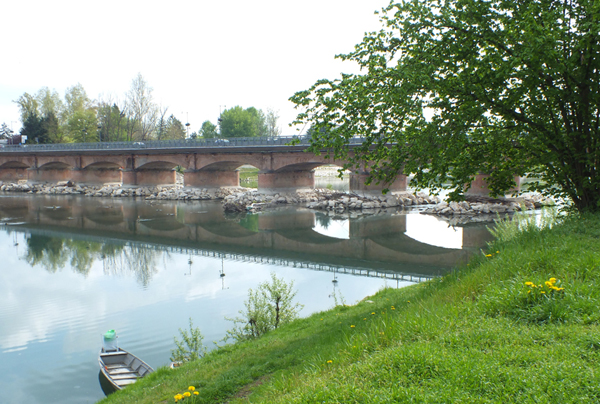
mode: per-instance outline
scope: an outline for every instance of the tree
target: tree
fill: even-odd
[[[107,142],[114,141],[125,141],[127,136],[125,129],[125,122],[127,119],[126,115],[117,104],[117,102],[113,102],[110,97],[107,99],[99,101],[99,104],[97,110],[97,116],[99,128],[99,141]]]
[[[13,135],[13,131],[5,124],[7,123],[3,123],[0,128],[0,139],[8,139],[12,137]]]
[[[54,112],[50,111],[42,120],[42,126],[45,133],[44,139],[49,143],[62,143],[65,141],[65,137],[64,132],[60,129],[59,121]]]
[[[279,127],[278,122],[279,117],[278,112],[271,109],[267,109],[267,113],[265,119],[266,136],[273,138],[281,135],[281,127]]]
[[[399,173],[414,173],[413,186],[438,190],[448,184],[454,189],[451,196],[458,200],[476,173],[489,173],[488,186],[494,194],[501,194],[514,185],[513,176],[532,175],[540,180],[533,183],[533,189],[554,196],[570,198],[579,211],[600,211],[600,3],[592,0],[488,0],[405,0],[389,6],[382,13],[383,30],[367,34],[351,53],[338,56],[343,60],[356,61],[362,70],[360,74],[345,74],[338,80],[320,80],[307,90],[296,93],[290,100],[303,109],[294,123],[312,123],[318,130],[313,131],[311,150],[318,152],[324,149],[336,158],[351,161],[345,168],[369,165],[371,180],[389,182]],[[360,136],[365,142],[349,155],[348,141]]]
[[[244,302],[245,310],[240,310],[241,317],[233,319],[225,318],[234,323],[234,328],[227,331],[224,340],[232,338],[238,342],[244,340],[258,338],[266,333],[292,321],[297,318],[303,305],[292,302],[297,292],[293,290],[294,282],[287,283],[272,272],[270,282],[266,281],[258,285],[256,290],[249,289],[248,296],[248,300]]]
[[[39,108],[39,103],[37,99],[33,96],[26,92],[16,100],[12,101],[19,105],[20,112],[21,118],[21,122],[24,123],[30,116],[35,115],[39,115],[38,106]]]
[[[36,114],[32,114],[23,123],[20,133],[23,143],[50,143],[47,135],[47,131],[44,125],[44,120]],[[25,136],[26,140],[22,138]]]
[[[98,130],[97,132],[98,123],[96,114],[93,109],[86,109],[84,110],[80,110],[74,113],[69,119],[67,123],[68,132],[71,139],[76,142],[96,142],[98,139]]]
[[[180,121],[175,117],[171,114],[168,119],[166,125],[166,139],[177,139],[181,140],[186,138],[186,130],[184,126],[181,121]]]
[[[64,106],[62,101],[56,90],[51,91],[48,87],[44,87],[39,90],[36,96],[36,100],[38,101],[38,111],[41,116],[48,116],[52,113],[56,118],[63,112]]]
[[[266,132],[265,119],[264,115],[261,110],[251,107],[244,110],[241,106],[237,106],[224,111],[223,111],[220,117],[221,121],[220,127],[221,131],[221,136],[226,138],[233,137],[250,137],[265,136]]]
[[[207,120],[203,122],[200,130],[199,131],[199,135],[205,139],[210,139],[219,137],[219,133],[217,132],[217,128],[214,124]]]
[[[130,127],[130,140],[133,140],[133,137],[143,141],[149,139],[155,129],[157,118],[158,120],[158,107],[154,104],[152,95],[153,89],[147,83],[140,73],[132,80],[130,89],[127,94],[127,108],[133,123]]]

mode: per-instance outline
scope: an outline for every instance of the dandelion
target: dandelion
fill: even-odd
[[[184,397],[183,395],[179,394],[178,394],[174,396],[175,402],[179,402],[178,401],[183,399]]]
[[[328,365],[329,364],[332,364],[333,361],[331,360],[327,360]]]
[[[195,387],[193,386],[189,386],[188,389],[190,391],[194,391],[195,389]]]
[[[366,320],[368,318],[363,318],[363,320]]]
[[[526,287],[527,286],[534,287],[536,286],[532,283],[534,282],[527,281],[529,282],[525,282]]]
[[[491,255],[493,254],[486,254],[485,257],[489,257],[488,258],[493,256]]]
[[[375,315],[377,313],[373,312],[372,311],[371,315]]]
[[[191,396],[191,393],[188,391],[187,391],[183,393],[183,396],[186,397],[186,398]]]
[[[349,327],[354,328],[355,328],[355,325],[352,325]]]
[[[395,310],[395,307],[393,306],[392,305],[391,310]]]
[[[194,390],[193,395],[199,395],[199,392],[195,391]]]

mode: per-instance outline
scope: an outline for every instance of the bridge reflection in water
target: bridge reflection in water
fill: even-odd
[[[407,217],[405,213],[365,216],[358,218],[346,217],[348,234],[341,238],[324,235],[322,229],[336,223],[336,218],[302,208],[286,208],[253,215],[228,216],[223,214],[220,204],[213,201],[188,203],[167,201],[137,201],[129,199],[109,199],[31,195],[0,197],[0,221],[10,230],[41,236],[52,236],[97,242],[106,242],[150,248],[154,250],[270,264],[373,277],[418,282],[442,275],[457,265],[464,262],[491,238],[484,225],[462,227],[462,248],[445,248],[421,242],[407,236]]]

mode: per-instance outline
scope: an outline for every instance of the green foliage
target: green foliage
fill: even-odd
[[[199,131],[199,135],[205,139],[209,139],[216,138],[219,136],[216,125],[215,125],[208,120],[203,122],[200,130]]]
[[[233,319],[225,318],[234,323],[234,328],[227,331],[224,340],[233,339],[238,342],[250,339],[258,338],[270,331],[276,329],[282,325],[289,323],[298,317],[299,312],[303,306],[298,303],[293,304],[293,300],[297,292],[293,290],[294,281],[287,283],[272,272],[270,282],[267,281],[260,284],[256,290],[249,289],[248,296],[248,300],[244,302],[245,309],[238,312],[242,316]]]
[[[337,159],[350,161],[344,168],[358,169],[367,163],[372,181],[391,182],[398,173],[413,174],[412,185],[418,188],[451,188],[453,199],[459,199],[475,175],[481,172],[490,174],[488,185],[494,194],[502,194],[514,185],[514,176],[530,175],[540,180],[531,184],[532,188],[547,194],[570,199],[578,210],[600,211],[600,38],[600,2],[590,0],[568,1],[541,0],[537,1],[407,0],[391,4],[381,14],[383,30],[367,34],[351,53],[338,56],[342,60],[356,62],[361,69],[361,74],[345,74],[338,80],[319,80],[309,90],[297,92],[291,99],[302,111],[295,123],[314,125],[311,150],[318,153],[325,150]],[[348,144],[352,137],[361,137],[365,142],[350,154]]]
[[[237,106],[224,111],[223,111],[220,117],[220,124],[221,136],[226,138],[237,137],[251,137],[266,136],[267,132],[266,119],[264,114],[262,111],[252,107],[245,109],[239,106]]]
[[[174,337],[174,341],[177,349],[171,351],[171,355],[170,360],[174,362],[182,362],[195,361],[206,354],[206,348],[204,347],[202,342],[204,338],[199,328],[197,327],[193,327],[193,323],[192,318],[189,318],[189,332],[180,328],[179,330],[182,339],[181,341]]]
[[[20,136],[27,136],[26,144],[36,143],[36,138],[39,143],[47,143],[48,138],[48,134],[47,130],[44,125],[44,119],[35,114],[29,116],[24,122],[22,127],[20,131]]]
[[[127,138],[126,128],[128,119],[124,111],[122,111],[116,103],[105,102],[101,101],[97,109],[97,113],[99,129],[99,141],[105,142],[116,141],[125,141]]]
[[[79,110],[76,110],[69,118],[66,125],[68,135],[71,140],[75,142],[96,142],[98,139],[98,133],[97,129],[98,123],[96,113],[93,109],[83,109]]]

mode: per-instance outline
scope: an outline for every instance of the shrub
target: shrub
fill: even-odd
[[[297,292],[293,290],[293,282],[287,283],[272,273],[270,282],[264,282],[260,284],[256,290],[249,289],[248,296],[248,300],[244,302],[245,309],[238,312],[242,316],[233,319],[225,318],[234,323],[234,328],[226,332],[225,341],[231,338],[237,341],[241,341],[249,339],[257,338],[272,330],[297,318],[299,312],[303,306],[298,303],[293,304],[293,300]]]
[[[190,326],[189,334],[187,330],[179,329],[182,339],[180,342],[175,336],[174,341],[177,349],[171,351],[171,356],[170,360],[173,362],[180,362],[193,361],[200,358],[206,354],[206,348],[204,347],[202,342],[204,338],[199,328],[193,326],[192,318],[189,318],[189,328]]]

